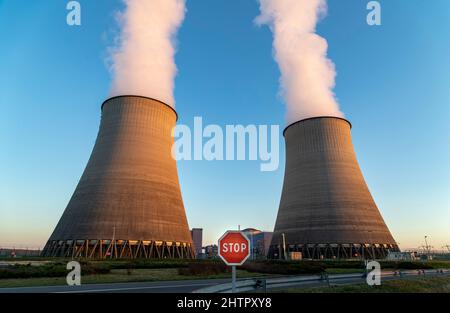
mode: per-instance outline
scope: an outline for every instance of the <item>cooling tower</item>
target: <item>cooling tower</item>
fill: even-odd
[[[172,131],[177,119],[177,113],[169,106],[157,100],[135,96],[121,96],[108,99],[102,106],[102,115],[100,129],[91,157],[74,193],[53,233],[42,252],[44,256],[86,257],[93,258],[194,258],[194,252],[179,185],[176,163],[171,154],[173,142]]]
[[[344,119],[333,117],[319,117],[302,120],[289,126],[284,131],[286,146],[286,164],[284,182],[279,209],[269,254],[269,258],[287,258],[289,252],[302,252],[303,258],[319,259],[326,258],[359,258],[372,259],[386,257],[388,250],[398,251],[398,247],[386,225],[369,191],[357,161],[351,138],[351,123]]]

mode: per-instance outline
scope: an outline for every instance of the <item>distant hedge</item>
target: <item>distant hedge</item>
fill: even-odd
[[[28,278],[51,277],[66,277],[69,272],[66,268],[66,264],[60,263],[52,263],[38,266],[26,265],[15,265],[0,269],[0,279],[17,278]],[[110,268],[100,265],[82,264],[81,269],[82,275],[105,274],[110,273]]]
[[[176,259],[136,259],[132,260],[112,260],[94,261],[90,261],[94,264],[102,264],[109,267],[111,269],[149,269],[172,268],[185,268],[192,264],[199,264],[203,265],[214,264],[219,264],[224,263],[218,260],[198,260]]]
[[[395,261],[381,261],[380,264],[382,269],[432,269],[435,267],[431,264],[426,262],[404,261],[397,262]]]
[[[216,260],[196,260],[166,259],[158,260],[152,259],[137,259],[133,260],[80,260],[82,275],[86,275],[105,274],[109,273],[114,269],[151,269],[174,268],[180,268],[185,269],[192,265],[198,264],[198,268],[211,265],[224,264],[220,261]],[[1,268],[0,269],[0,279],[15,278],[27,278],[50,277],[64,277],[70,272],[66,269],[66,265],[70,260],[61,260],[43,265],[34,266],[30,265],[20,265],[18,264]]]
[[[185,275],[189,276],[196,275],[215,275],[223,273],[227,273],[231,272],[231,267],[227,266],[222,262],[220,263],[192,263],[187,266],[188,267],[183,268],[179,268],[178,273],[181,275]]]

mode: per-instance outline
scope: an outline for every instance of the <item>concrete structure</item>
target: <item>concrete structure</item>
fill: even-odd
[[[241,231],[246,235],[250,241],[250,247],[251,255],[250,259],[254,260],[257,259],[265,259],[268,253],[272,238],[273,233],[271,232],[262,231],[252,228],[248,228]]]
[[[301,261],[302,259],[302,253],[298,251],[293,251],[289,253],[289,260],[294,261]]]
[[[194,249],[195,253],[197,257],[201,255],[202,253],[202,245],[203,229],[201,228],[193,228],[191,231],[191,236],[193,241]]]
[[[399,251],[397,245],[387,227],[369,191],[357,161],[351,138],[351,123],[344,119],[333,117],[318,117],[300,121],[287,127],[284,132],[286,144],[286,165],[283,189],[272,242],[269,254],[271,258],[285,258],[289,252],[296,251],[302,252],[303,258],[321,259],[326,258],[384,258],[390,251]]]
[[[386,259],[390,261],[413,261],[417,259],[413,252],[397,252],[389,251],[388,255],[387,255]]]
[[[209,245],[204,247],[204,252],[205,258],[214,258],[212,259],[218,258],[218,246],[216,245]]]
[[[177,120],[177,114],[171,107],[157,100],[136,96],[122,96],[109,99],[102,106],[102,115],[99,133],[90,160],[66,209],[43,251],[43,256],[66,256],[100,258],[194,258],[194,252],[179,185],[176,163],[171,154],[171,150],[174,140],[171,134]]]

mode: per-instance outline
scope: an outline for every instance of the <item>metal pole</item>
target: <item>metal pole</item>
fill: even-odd
[[[232,267],[232,293],[236,293],[236,267],[234,264]]]
[[[254,251],[253,236],[253,232],[250,233],[251,239],[250,245],[251,247],[251,259],[254,260]]]
[[[426,249],[427,253],[427,261],[429,260],[430,256],[430,248],[427,241],[427,236],[425,236]]]
[[[284,259],[287,260],[288,260],[288,258],[286,254],[286,244],[285,235],[286,234],[282,233],[282,239],[283,247],[283,251]]]

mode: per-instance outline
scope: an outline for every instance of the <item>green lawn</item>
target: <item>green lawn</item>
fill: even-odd
[[[87,275],[82,277],[82,284],[118,283],[127,282],[143,282],[158,281],[181,280],[208,279],[231,278],[231,273],[225,273],[214,275],[182,275],[178,274],[178,269],[174,268],[169,268],[165,269],[133,269],[129,275],[126,269],[113,269],[109,274],[95,275]],[[66,281],[65,277],[43,278],[7,279],[0,279],[0,288],[17,287],[48,286],[61,285],[65,285]],[[251,273],[241,270],[237,270],[237,278],[256,277],[264,275],[256,273]]]
[[[378,286],[368,286],[367,284],[347,285],[327,287],[305,288],[290,288],[270,291],[270,292],[283,293],[450,293],[450,276],[445,276],[447,277],[414,278],[402,280],[395,280],[382,282],[382,285]]]

